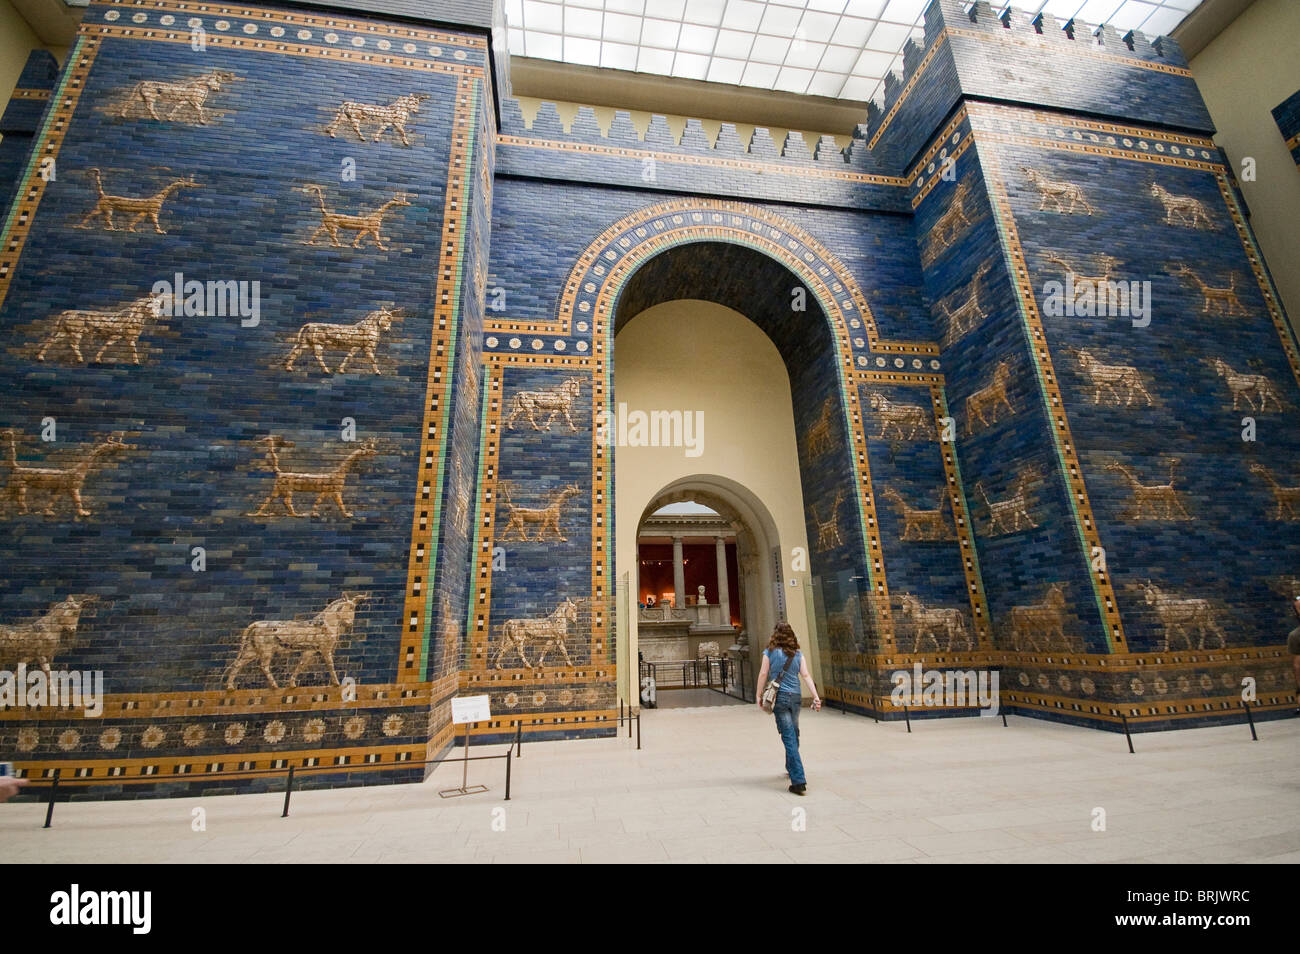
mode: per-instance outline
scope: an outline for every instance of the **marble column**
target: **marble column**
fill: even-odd
[[[674,607],[676,610],[685,607],[685,593],[683,547],[682,538],[674,535],[673,540]]]
[[[717,567],[719,602],[721,610],[720,624],[729,626],[731,622],[729,596],[729,584],[727,571],[726,550],[724,537],[718,536],[715,540]]]

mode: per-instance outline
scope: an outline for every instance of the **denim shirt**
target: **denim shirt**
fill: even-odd
[[[802,660],[802,651],[796,653],[794,658],[780,683],[778,691],[782,693],[791,693],[795,695],[800,695],[800,672]],[[769,659],[769,679],[778,678],[786,661],[786,654],[780,649],[766,649],[763,654]]]

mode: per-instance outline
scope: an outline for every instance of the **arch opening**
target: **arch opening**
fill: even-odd
[[[611,416],[620,423],[614,453],[615,573],[626,608],[620,608],[619,689],[628,698],[638,695],[633,680],[642,647],[640,621],[648,595],[654,596],[662,618],[665,593],[684,603],[682,616],[704,617],[697,594],[679,585],[642,587],[637,539],[646,531],[667,529],[647,522],[664,503],[691,498],[716,511],[731,532],[727,566],[736,574],[732,636],[718,646],[724,652],[736,645],[753,662],[776,621],[788,618],[804,642],[817,673],[826,630],[824,606],[860,605],[869,588],[846,414],[847,399],[832,320],[808,287],[784,262],[762,251],[732,242],[702,240],[677,243],[643,262],[624,282],[612,310]],[[702,439],[694,457],[673,446],[637,446],[620,425],[639,411],[698,415]],[[670,543],[655,539],[666,550],[653,556],[660,568],[672,559]],[[722,595],[706,589],[704,604],[720,608]],[[679,640],[679,652],[692,653],[698,640]],[[835,593],[825,592],[823,580],[830,580]],[[711,618],[723,625],[721,611]]]

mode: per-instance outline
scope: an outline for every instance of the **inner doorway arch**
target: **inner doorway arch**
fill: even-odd
[[[785,546],[774,515],[760,498],[744,485],[722,475],[702,473],[680,477],[657,491],[642,511],[638,525],[669,504],[691,501],[713,510],[731,529],[735,537],[737,577],[728,580],[729,592],[736,595],[739,608],[738,632],[718,644],[724,654],[734,645],[744,646],[750,665],[745,678],[752,679],[758,668],[758,658],[776,621],[786,617],[805,638],[811,664],[816,668],[818,661],[814,631],[815,621],[807,616],[801,596],[785,594],[786,581],[778,559]],[[634,662],[642,646],[639,614],[629,611],[630,626],[628,656]],[[633,601],[644,588],[635,585],[636,577],[632,575]]]

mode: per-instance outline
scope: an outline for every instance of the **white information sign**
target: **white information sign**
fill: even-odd
[[[462,697],[456,697],[451,700],[452,708],[453,723],[458,725],[490,721],[490,697],[486,694],[474,696]]]

